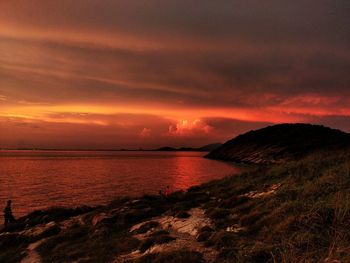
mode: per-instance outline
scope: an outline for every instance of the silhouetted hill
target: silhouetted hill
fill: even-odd
[[[286,161],[299,159],[308,154],[320,150],[335,150],[344,148],[350,146],[350,136],[348,133],[318,125],[304,124],[278,124],[280,125],[271,126],[261,129],[249,132],[230,140],[217,149],[209,153],[206,157],[213,159],[246,163],[264,164],[265,163],[278,163]]]

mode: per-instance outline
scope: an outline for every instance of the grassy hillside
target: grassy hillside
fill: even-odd
[[[279,124],[243,134],[227,142],[217,149],[211,152],[206,156],[209,158],[229,161],[258,164],[275,163],[279,163],[299,159],[313,152],[321,150],[332,150],[349,147],[350,145],[350,135],[342,131],[329,128],[323,126],[306,124]]]
[[[214,245],[220,247],[219,261],[235,262],[233,258],[238,262],[338,262],[333,260],[337,259],[341,262],[350,262],[350,167],[350,153],[341,151],[329,154],[325,153],[316,153],[300,161],[271,167],[259,168],[255,171],[213,182],[201,187],[201,191],[210,191],[217,199],[206,204],[208,213],[215,221],[217,238],[212,237]],[[246,198],[243,194],[252,191],[267,192],[272,185],[279,185],[275,193],[257,198]],[[224,229],[233,224],[238,224],[244,228],[241,232],[233,234],[226,233]]]

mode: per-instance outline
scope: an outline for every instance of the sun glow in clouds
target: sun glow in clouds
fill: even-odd
[[[192,121],[188,120],[183,120],[179,121],[176,125],[173,125],[169,126],[169,134],[173,136],[192,136],[196,134],[208,134],[213,131],[213,127],[212,127],[207,124],[202,120],[198,119],[196,119]]]

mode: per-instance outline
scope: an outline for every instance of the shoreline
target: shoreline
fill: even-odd
[[[117,160],[108,158],[80,159],[75,166],[75,159],[57,158],[59,162],[54,158],[48,157],[43,159],[34,157],[24,158],[12,158],[9,163],[6,159],[0,159],[4,165],[2,171],[9,176],[3,178],[5,184],[0,198],[4,204],[9,198],[14,201],[13,208],[15,217],[22,217],[37,209],[46,209],[52,206],[76,207],[82,205],[104,205],[116,198],[124,196],[136,197],[145,193],[150,194],[157,194],[159,190],[170,184],[172,192],[205,182],[239,172],[240,168],[236,169],[230,163],[214,162],[202,158],[202,153],[196,153],[182,154],[191,157],[174,159],[177,153],[169,153],[171,158],[162,158],[163,153],[143,153],[140,158],[130,158],[128,153],[127,159],[116,156]],[[28,194],[20,189],[30,188],[32,194]],[[18,175],[19,173],[26,178],[25,185]],[[131,169],[125,169],[124,160],[126,160]],[[138,156],[138,154],[130,153],[130,156]],[[42,153],[41,155],[47,156],[51,154]],[[191,165],[191,169],[187,169],[187,165]],[[75,155],[67,152],[68,156]],[[169,166],[170,172],[165,171]],[[211,168],[206,171],[203,167]],[[104,154],[95,153],[99,156]],[[30,155],[23,152],[25,156]],[[22,166],[27,169],[18,168]],[[52,155],[61,155],[57,153]]]
[[[175,192],[168,196],[146,195],[133,198],[120,198],[105,206],[72,208],[53,208],[43,211],[37,211],[28,215],[6,232],[0,233],[0,261],[5,262],[27,261],[34,258],[40,258],[41,262],[65,262],[69,261],[104,262],[128,262],[143,263],[156,261],[165,262],[172,257],[181,262],[229,262],[233,259],[239,262],[268,262],[272,260],[291,262],[299,261],[316,262],[327,262],[329,258],[347,263],[347,254],[336,250],[329,254],[329,248],[334,245],[334,236],[329,234],[333,229],[347,237],[350,214],[347,208],[350,201],[344,185],[350,185],[350,178],[342,176],[350,160],[350,154],[346,152],[331,155],[314,154],[302,160],[277,165],[263,166],[238,174],[191,187],[185,192]],[[337,239],[336,247],[348,244],[346,240]],[[309,246],[299,246],[303,242]]]
[[[152,193],[148,193],[132,195],[127,195],[117,196],[111,200],[110,201],[106,201],[102,203],[99,203],[91,205],[86,205],[82,204],[80,205],[54,206],[56,205],[45,207],[47,208],[40,209],[36,209],[28,212],[20,216],[18,216],[18,219],[27,217],[29,215],[36,212],[50,210],[54,208],[71,209],[78,209],[84,207],[103,207],[107,206],[111,203],[115,202],[115,200],[124,199],[139,199],[143,197],[144,196],[159,196],[158,194],[154,194],[158,191],[155,190],[153,195]],[[208,181],[201,184],[191,186],[186,189],[172,191],[171,194],[176,193],[180,193],[187,192],[190,188],[194,188],[201,187],[201,186],[215,181],[225,179],[223,178],[234,176],[238,176],[243,173],[256,168],[260,166],[259,165],[239,163],[229,161],[221,160],[215,160],[215,161],[227,163],[227,164],[232,165],[241,169],[240,173],[229,175],[224,176],[221,178],[212,179]],[[15,208],[14,211],[15,213]],[[0,230],[1,232],[1,227]]]

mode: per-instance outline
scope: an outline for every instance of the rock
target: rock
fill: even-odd
[[[238,233],[246,230],[246,228],[241,226],[238,224],[234,224],[233,226],[229,227],[226,228],[226,232],[229,232]]]
[[[197,236],[199,229],[204,228],[202,227],[207,226],[211,227],[212,223],[210,219],[205,216],[205,211],[199,208],[194,208],[189,211],[190,217],[188,218],[181,219],[170,216],[166,216],[162,218],[161,217],[158,221],[162,226],[164,229],[169,228],[171,228],[176,231],[184,233],[187,233],[193,236]]]
[[[339,260],[328,258],[326,258],[324,262],[325,263],[341,263],[341,261]]]
[[[102,213],[94,215],[94,217],[92,219],[92,226],[96,226],[99,223],[108,216],[107,215],[106,213]]]
[[[20,232],[21,235],[30,236],[35,238],[39,238],[39,239],[53,235],[58,234],[60,231],[61,230],[57,223],[56,223],[53,221],[51,221],[51,222],[26,229],[26,230]]]
[[[263,198],[263,197],[275,194],[278,189],[281,185],[282,184],[274,184],[269,187],[269,188],[264,191],[260,192],[256,191],[252,191],[245,194],[240,197],[257,198]]]
[[[204,262],[214,262],[214,261],[218,253],[214,248],[205,247],[203,243],[197,241],[198,232],[206,229],[211,236],[214,233],[212,228],[213,224],[210,218],[206,217],[204,209],[199,208],[194,208],[188,211],[190,217],[186,218],[177,218],[169,214],[152,218],[152,220],[142,222],[131,227],[130,231],[134,234],[134,237],[144,242],[149,242],[149,244],[144,243],[143,248],[118,257],[112,262],[133,262],[143,256],[154,253],[159,253],[176,251],[184,248],[201,253],[206,261]],[[158,226],[143,234],[136,234],[135,233],[144,226],[152,222],[159,222]],[[160,237],[163,241],[159,241],[150,242],[154,239],[159,239]]]
[[[67,220],[60,222],[60,227],[63,229],[68,229],[72,227],[73,226],[77,226],[84,225],[89,221],[86,219],[86,215],[78,215],[80,216],[73,217]]]
[[[38,241],[34,243],[30,244],[24,252],[26,255],[21,261],[21,263],[37,263],[42,262],[41,259],[40,255],[36,252],[36,248],[40,245],[46,240],[44,239],[39,241]]]

